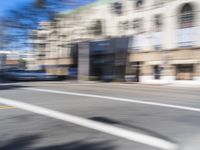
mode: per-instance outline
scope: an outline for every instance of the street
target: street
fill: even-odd
[[[199,96],[200,88],[196,87],[176,87],[164,85],[120,84],[122,83],[97,83],[59,82],[23,82],[25,83],[5,84],[0,85],[0,150],[156,150],[163,149],[198,150],[199,146],[200,132],[199,128],[200,124],[200,100]]]

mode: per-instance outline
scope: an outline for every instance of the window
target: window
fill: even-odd
[[[143,19],[136,19],[134,20],[133,21],[133,29],[138,32],[142,32],[143,28]]]
[[[121,15],[122,13],[122,3],[116,2],[114,3],[112,3],[112,11],[116,14]]]
[[[93,24],[89,29],[92,34],[96,35],[100,35],[103,33],[102,29],[103,31],[102,26],[102,21],[100,20],[96,20]]]
[[[190,64],[185,65],[187,64],[182,65],[184,64],[180,65],[177,65],[176,68],[176,79],[179,80],[192,80],[194,75],[193,76],[194,70],[194,65]]]
[[[191,4],[188,4],[188,3],[184,5],[183,6],[180,11],[179,18],[179,24],[180,28],[188,28],[194,26],[194,17],[193,6],[192,8]]]
[[[97,20],[94,27],[95,29],[94,35],[95,33],[95,35],[99,35],[102,34],[102,22],[99,20]]]
[[[156,16],[155,14],[153,21],[154,25],[152,26],[154,26],[153,41],[153,45],[155,50],[160,50],[162,47],[162,23],[163,25],[162,20],[162,16],[161,14],[157,14]]]
[[[162,15],[160,14],[158,14],[154,16],[154,24],[155,30],[160,31],[162,28],[163,20],[162,19]]]
[[[138,9],[142,8],[144,3],[144,0],[136,0],[135,3],[135,8]]]
[[[121,30],[128,30],[130,28],[129,25],[129,21],[123,21],[125,22],[120,22],[120,24],[119,25]]]
[[[133,19],[133,29],[137,30],[139,27],[139,19],[135,19],[134,21]]]
[[[191,3],[186,3],[180,8],[178,18],[179,27],[178,32],[178,43],[179,47],[192,47],[194,45],[195,39],[196,30],[194,22],[195,21],[194,19],[195,17],[193,5],[189,4]]]

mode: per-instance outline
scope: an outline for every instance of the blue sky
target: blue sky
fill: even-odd
[[[6,16],[6,14],[10,9],[14,9],[25,3],[29,3],[35,1],[33,0],[0,0],[0,17]],[[74,1],[80,6],[80,5],[84,5],[86,3],[92,2],[96,0],[71,0]],[[69,10],[69,7],[68,8]]]
[[[34,0],[0,0],[0,17],[5,16],[7,11],[9,11],[11,9],[17,8],[19,6],[25,3],[29,3],[33,1]]]

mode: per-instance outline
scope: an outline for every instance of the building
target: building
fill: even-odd
[[[4,51],[0,51],[0,71],[3,71],[9,69],[23,69],[32,70],[36,70],[38,69],[38,65],[34,54],[30,52],[24,52],[21,50],[8,50]]]
[[[165,83],[183,81],[200,81],[200,10],[200,0],[108,0],[98,0],[97,2],[81,7],[78,9],[58,14],[54,21],[41,24],[40,29],[36,31],[37,39],[36,49],[38,53],[40,64],[49,72],[64,75],[69,74],[71,68],[77,68],[80,79],[105,79],[113,78],[123,80],[126,76],[131,77],[138,82],[163,82]]]
[[[40,27],[38,30],[34,31],[35,38],[34,45],[34,49],[36,54],[36,58],[41,69],[44,69],[50,74],[65,76],[68,74],[68,67],[74,64],[71,62],[71,58],[69,52],[69,48],[64,46],[65,41],[62,42],[63,38],[62,40],[63,35],[61,35],[62,30],[64,30],[57,26],[58,25],[56,21],[52,22],[43,22],[38,26]]]
[[[16,52],[10,51],[0,51],[0,71],[1,71],[11,68],[15,67],[19,67],[19,58]]]

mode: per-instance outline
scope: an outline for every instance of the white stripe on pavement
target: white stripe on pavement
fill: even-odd
[[[0,83],[0,86],[8,86],[17,85],[21,85],[21,83]]]
[[[114,101],[118,101],[125,102],[141,104],[148,105],[158,106],[167,108],[171,108],[175,109],[191,111],[198,112],[200,112],[200,108],[191,107],[178,105],[175,105],[163,103],[154,102],[148,101],[138,100],[123,98],[114,97],[98,95],[91,94],[77,93],[73,92],[69,92],[53,90],[44,89],[32,88],[25,88],[23,89],[34,91],[50,93],[59,94],[69,95],[76,96],[86,97],[95,98],[106,99]]]
[[[136,142],[144,144],[158,148],[166,150],[177,150],[178,148],[178,146],[176,144],[166,140],[148,135],[143,134],[135,132],[120,128],[116,127],[103,123],[98,122],[76,116],[71,115],[41,107],[34,105],[17,101],[12,100],[3,98],[0,98],[0,103],[7,105],[8,105],[38,114],[42,115],[61,120],[72,123],[77,125],[96,130],[113,135],[126,139]]]

